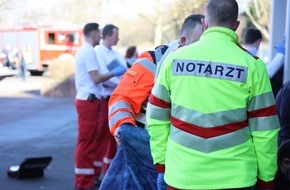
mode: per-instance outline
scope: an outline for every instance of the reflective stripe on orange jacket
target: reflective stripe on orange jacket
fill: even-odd
[[[165,52],[168,47],[166,46],[160,46],[154,51],[147,51],[141,54],[131,68],[127,70],[125,74],[121,78],[120,82],[113,92],[109,101],[109,125],[112,136],[115,132],[115,131],[121,124],[126,123],[130,123],[141,127],[145,127],[146,123],[145,115],[146,111],[147,99],[150,93],[154,83],[154,79],[158,61],[160,60],[162,56]]]

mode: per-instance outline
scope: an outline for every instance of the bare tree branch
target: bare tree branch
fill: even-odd
[[[245,13],[249,19],[252,24],[253,25],[258,29],[260,30],[264,37],[268,40],[269,40],[269,32],[268,28],[269,22],[270,2],[270,0],[253,0],[252,3],[249,4],[249,9],[247,9],[246,8]]]
[[[259,2],[256,0],[254,0],[253,3],[254,3],[255,11],[257,18],[261,18],[261,12]]]
[[[248,16],[252,23],[256,28],[260,30],[263,35],[263,37],[264,35],[266,39],[269,40],[269,31],[264,27],[257,22],[257,21],[250,12],[251,11],[247,10],[245,12],[247,16]]]

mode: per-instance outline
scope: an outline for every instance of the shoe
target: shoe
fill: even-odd
[[[75,186],[74,190],[98,190],[100,186],[102,181],[98,179],[95,179],[94,182],[94,186],[96,187],[92,188],[76,188]]]
[[[102,181],[98,179],[95,179],[94,182],[94,186],[96,187],[100,187]]]

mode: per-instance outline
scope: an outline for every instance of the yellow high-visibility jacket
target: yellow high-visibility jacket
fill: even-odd
[[[258,179],[262,187],[272,187],[274,178],[277,168],[277,134],[280,128],[274,99],[265,64],[258,58],[252,56],[238,45],[238,37],[234,31],[223,27],[213,27],[206,30],[198,42],[173,52],[164,60],[157,79],[150,96],[146,114],[149,133],[151,137],[150,142],[151,151],[155,164],[165,164],[165,180],[168,185],[180,189],[219,189],[248,187],[254,185]]]

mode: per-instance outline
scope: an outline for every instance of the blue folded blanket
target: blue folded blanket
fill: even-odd
[[[157,177],[155,166],[152,159],[150,150],[149,141],[149,134],[145,129],[137,127],[133,127],[130,125],[123,124],[119,130],[120,137],[121,143],[115,156],[108,170],[105,175],[99,190],[153,190],[157,189],[156,181]]]

